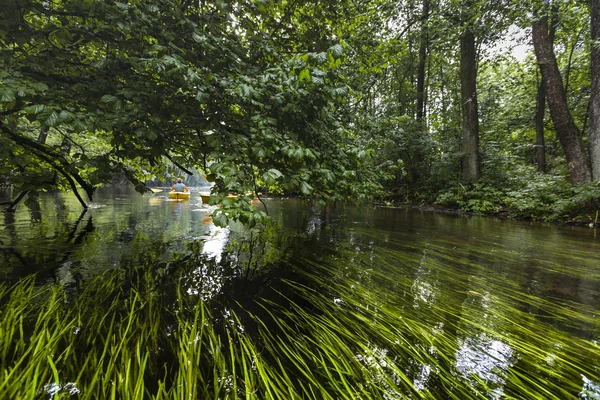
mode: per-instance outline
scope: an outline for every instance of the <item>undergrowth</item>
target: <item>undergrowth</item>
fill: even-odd
[[[513,174],[501,181],[482,180],[477,183],[467,185],[459,184],[439,193],[434,204],[444,207],[490,215],[502,214],[511,218],[538,220],[549,222],[554,221],[595,223],[599,222],[596,215],[600,207],[600,182],[596,182],[584,184],[571,184],[564,175],[540,174],[527,167],[518,167],[518,173]]]

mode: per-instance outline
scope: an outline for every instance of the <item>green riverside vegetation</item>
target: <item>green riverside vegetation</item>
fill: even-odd
[[[0,25],[0,176],[14,191],[6,205],[11,212],[22,200],[29,201],[43,191],[71,190],[86,208],[98,186],[110,183],[131,184],[141,193],[182,175],[189,183],[210,183],[221,209],[215,211],[215,223],[224,227],[230,219],[258,225],[267,215],[249,204],[255,196],[268,193],[319,199],[323,202],[377,200],[391,204],[408,203],[535,220],[598,224],[600,165],[600,19],[597,2],[561,1],[441,1],[437,0],[309,1],[304,2],[261,0],[224,2],[148,1],[20,0],[3,4]]]

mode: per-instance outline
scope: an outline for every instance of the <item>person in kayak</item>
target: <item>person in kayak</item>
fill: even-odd
[[[171,191],[174,192],[189,192],[189,190],[186,185],[182,183],[182,179],[181,178],[177,178],[176,183],[172,186]]]

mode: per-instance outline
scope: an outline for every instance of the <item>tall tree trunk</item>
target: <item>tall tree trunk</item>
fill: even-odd
[[[416,116],[417,121],[423,121],[425,106],[425,74],[428,40],[428,30],[429,4],[429,0],[423,0],[423,4],[421,20],[420,46],[419,51],[419,58],[417,80],[417,93]]]
[[[544,121],[545,113],[545,94],[543,82],[538,85],[535,122],[536,128],[536,154],[537,170],[544,173],[546,172],[545,149]]]
[[[545,137],[544,133],[545,123],[545,118],[546,96],[543,82],[541,82],[538,87],[536,107],[537,107],[535,120],[536,124],[536,154],[537,168],[539,172],[546,172],[545,147]],[[552,16],[549,29],[549,40],[552,47],[553,47],[556,28],[558,21],[558,6],[552,6]]]
[[[420,140],[421,136],[426,134],[424,117],[425,113],[425,72],[427,57],[428,35],[427,20],[429,16],[429,0],[423,0],[419,49],[419,59],[417,69],[417,90],[416,113],[416,119],[419,124],[419,130],[410,143],[410,163],[407,164],[408,179],[412,185],[417,185],[421,177],[421,172],[423,165],[424,155],[422,141]]]
[[[600,0],[591,0],[591,37],[592,41],[591,52],[591,93],[590,116],[590,128],[589,141],[592,171],[593,180],[600,180],[600,47]]]
[[[462,108],[462,121],[463,133],[461,150],[463,154],[462,163],[462,180],[470,182],[477,181],[481,175],[480,167],[478,111],[476,85],[477,70],[476,61],[475,36],[468,26],[460,37],[460,47],[461,51],[460,58],[461,100]]]
[[[569,111],[565,91],[556,59],[548,33],[548,20],[545,16],[533,23],[532,34],[535,53],[540,69],[552,120],[559,140],[564,150],[571,181],[576,182],[589,182],[591,178],[591,173],[586,152],[582,142],[578,135],[577,128]]]

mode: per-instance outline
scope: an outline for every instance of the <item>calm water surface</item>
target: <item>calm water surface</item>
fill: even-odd
[[[289,312],[286,300],[318,319],[329,314],[329,321],[353,332],[352,339],[338,339],[370,373],[391,374],[390,362],[410,380],[411,390],[405,389],[398,377],[398,387],[390,387],[385,398],[419,397],[464,398],[466,385],[472,389],[467,398],[600,398],[600,239],[595,230],[473,217],[453,216],[410,210],[343,206],[320,208],[295,200],[266,199],[270,215],[280,224],[284,233],[294,235],[284,258],[257,279],[231,279],[223,275],[192,281],[189,291],[243,306],[246,311],[259,314],[259,302],[271,301],[282,306],[282,312]],[[244,227],[216,228],[208,217],[213,208],[203,204],[192,188],[192,200],[182,202],[170,201],[165,192],[142,196],[128,189],[99,189],[90,210],[83,214],[77,201],[70,194],[47,194],[29,205],[20,204],[14,214],[3,213],[0,229],[0,279],[9,283],[36,272],[39,281],[73,285],[150,251],[158,243],[167,243],[166,261],[172,252],[186,252],[188,242],[202,240],[202,253],[218,261],[229,240],[246,237]],[[298,338],[310,338],[312,334],[298,323]]]

